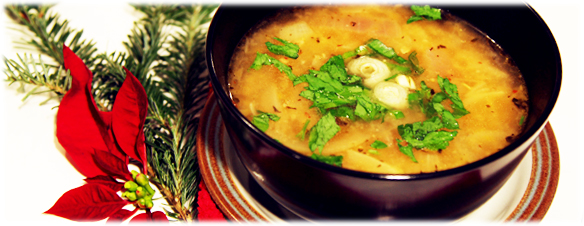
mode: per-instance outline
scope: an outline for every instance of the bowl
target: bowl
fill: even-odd
[[[561,61],[556,43],[549,29],[536,12],[528,5],[485,6],[475,5],[453,5],[435,6],[466,20],[485,33],[511,56],[522,73],[527,84],[530,106],[525,129],[514,142],[497,153],[470,164],[448,170],[431,173],[398,175],[358,172],[321,163],[288,148],[272,139],[258,129],[238,111],[232,102],[227,83],[227,73],[231,57],[240,39],[260,20],[285,6],[256,6],[224,5],[219,7],[211,23],[207,38],[206,57],[213,89],[219,104],[226,129],[240,160],[258,184],[277,202],[300,217],[319,220],[326,219],[452,219],[462,216],[478,207],[490,198],[507,180],[545,125],[558,97],[561,81]]]

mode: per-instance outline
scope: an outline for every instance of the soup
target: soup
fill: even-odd
[[[443,14],[440,20],[423,20],[407,23],[415,14],[409,6],[352,6],[305,7],[282,11],[273,17],[261,22],[242,39],[232,58],[229,73],[229,86],[233,101],[242,114],[273,139],[298,152],[324,162],[359,171],[392,174],[409,174],[433,172],[458,167],[487,157],[507,146],[521,131],[527,112],[527,91],[520,73],[508,57],[487,37],[454,16]]]

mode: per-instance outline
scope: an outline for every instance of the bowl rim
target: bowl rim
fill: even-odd
[[[252,133],[263,141],[289,157],[295,159],[309,167],[317,168],[338,174],[348,176],[366,179],[395,181],[408,180],[420,180],[440,178],[475,170],[483,166],[493,162],[507,155],[527,142],[533,142],[533,138],[537,137],[546,124],[559,96],[562,78],[562,65],[559,50],[555,39],[546,23],[536,11],[528,4],[524,2],[524,5],[531,11],[542,26],[552,44],[556,66],[555,70],[556,78],[551,96],[540,116],[531,127],[512,143],[504,148],[482,159],[468,164],[453,168],[436,172],[413,174],[385,174],[357,171],[331,165],[317,161],[307,156],[301,154],[287,147],[271,138],[255,126],[232,104],[232,100],[224,89],[215,72],[215,63],[212,61],[214,54],[211,48],[215,42],[214,39],[217,25],[216,18],[220,16],[224,13],[225,8],[221,5],[217,10],[209,28],[206,41],[206,56],[209,75],[214,93],[219,101],[227,104],[222,104],[230,115],[236,116],[236,120],[243,122]]]

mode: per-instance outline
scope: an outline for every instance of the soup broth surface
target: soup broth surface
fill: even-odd
[[[414,14],[408,6],[352,6],[307,7],[283,11],[275,16],[259,23],[240,43],[232,59],[229,72],[229,85],[233,101],[244,116],[250,120],[260,112],[274,113],[281,118],[277,121],[270,121],[266,134],[299,153],[309,156],[313,154],[308,145],[308,131],[304,140],[297,136],[309,119],[308,130],[314,126],[322,116],[317,108],[311,108],[313,102],[300,96],[308,83],[302,83],[294,86],[291,80],[274,66],[263,66],[260,70],[249,69],[258,53],[266,53],[292,68],[294,75],[305,75],[310,70],[317,70],[333,56],[351,51],[373,39],[377,39],[395,50],[397,54],[406,59],[415,50],[420,66],[426,70],[419,75],[409,74],[418,90],[422,81],[437,93],[441,91],[437,81],[438,74],[457,86],[459,95],[465,107],[470,113],[457,119],[460,127],[456,136],[444,150],[435,151],[414,149],[413,153],[418,162],[413,161],[399,150],[396,139],[401,139],[396,128],[400,125],[422,121],[428,118],[416,107],[407,107],[401,110],[405,117],[398,119],[388,114],[382,119],[370,121],[359,120],[351,121],[336,119],[341,130],[322,148],[322,156],[343,155],[342,167],[359,171],[393,174],[410,174],[434,172],[458,167],[484,158],[504,148],[521,132],[526,113],[527,92],[522,77],[509,58],[486,37],[464,22],[445,14],[442,19],[434,21],[424,20],[407,24],[406,21]],[[280,38],[300,46],[299,58],[293,59],[267,51],[266,42],[279,43],[273,37]],[[386,148],[374,149],[370,145],[377,140],[387,144]],[[445,100],[444,105],[449,106],[451,102]],[[345,59],[346,64],[352,59]]]

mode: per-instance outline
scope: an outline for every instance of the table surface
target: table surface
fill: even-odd
[[[40,222],[54,224],[73,223],[54,216],[44,214],[65,191],[82,185],[84,177],[75,170],[63,156],[64,151],[59,145],[55,136],[55,119],[58,102],[53,100],[39,106],[48,96],[34,96],[23,102],[24,94],[18,92],[18,83],[10,86],[3,81],[0,86],[0,222],[9,221],[14,223]],[[584,196],[581,195],[584,167],[580,167],[578,162],[584,160],[580,153],[582,136],[579,128],[584,126],[583,122],[579,118],[584,97],[584,93],[578,92],[579,86],[583,84],[580,78],[583,73],[579,66],[582,61],[581,54],[584,50],[581,42],[584,25],[584,4],[577,1],[559,0],[561,1],[528,1],[549,26],[557,42],[562,59],[563,78],[560,96],[549,120],[556,136],[560,153],[560,179],[554,200],[542,223],[566,222],[572,224],[584,224],[583,212]],[[139,15],[127,3],[107,1],[108,2],[76,3],[71,1],[56,4],[53,9],[61,14],[61,18],[69,20],[71,27],[85,30],[83,37],[94,39],[100,52],[109,52],[123,50],[122,41],[126,40],[134,21]],[[0,15],[1,43],[0,52],[2,56],[11,59],[16,59],[16,52],[24,52],[13,48],[13,42],[19,39],[21,33],[7,29],[12,26],[5,15]],[[102,226],[104,222],[95,222]]]

